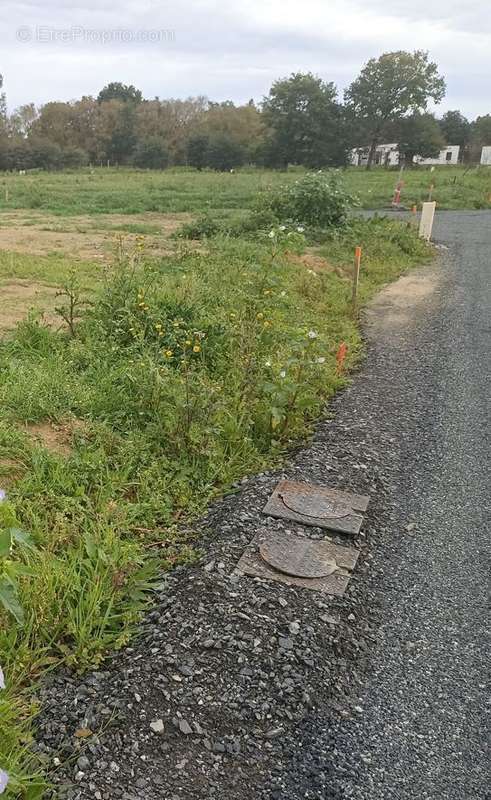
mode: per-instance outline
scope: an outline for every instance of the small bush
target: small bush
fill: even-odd
[[[221,232],[222,227],[218,221],[208,214],[202,215],[192,222],[183,224],[179,229],[176,234],[178,237],[192,240],[197,240],[214,236]]]
[[[281,222],[320,228],[342,227],[347,223],[349,210],[357,201],[348,193],[342,184],[338,173],[334,172],[327,173],[318,172],[307,174],[292,184],[282,186],[272,192],[265,198],[267,206]]]

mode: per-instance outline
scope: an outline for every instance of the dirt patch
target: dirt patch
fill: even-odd
[[[308,250],[305,254],[300,255],[289,252],[286,254],[287,260],[291,263],[300,265],[313,272],[318,274],[328,272],[337,274],[340,277],[344,279],[349,277],[348,271],[340,267],[332,265],[327,259],[317,254],[312,250]]]
[[[0,285],[0,332],[4,332],[15,328],[26,316],[30,310],[43,313],[43,321],[49,325],[61,325],[61,321],[54,312],[56,301],[57,288],[40,283],[18,280],[12,280]]]
[[[415,319],[415,315],[420,305],[434,293],[439,281],[438,271],[419,270],[403,276],[378,293],[365,312],[366,319],[372,329],[377,328],[400,327],[406,325]]]
[[[26,431],[30,437],[51,452],[59,456],[67,457],[72,453],[73,447],[73,438],[75,433],[85,428],[84,422],[80,420],[71,420],[63,423],[44,422],[40,423],[31,423],[26,426]]]
[[[69,256],[73,259],[106,261],[111,259],[119,235],[124,236],[127,245],[130,250],[138,235],[143,235],[149,251],[159,254],[167,254],[173,249],[168,237],[183,224],[191,218],[189,214],[179,214],[167,215],[152,213],[133,215],[110,215],[59,217],[30,211],[28,215],[24,212],[11,212],[0,215],[0,248],[8,251],[36,255],[46,255],[56,253]],[[151,232],[145,233],[146,227]]]
[[[0,460],[0,478],[1,488],[5,489],[21,478],[25,470],[24,465],[18,461],[12,458],[2,457]]]

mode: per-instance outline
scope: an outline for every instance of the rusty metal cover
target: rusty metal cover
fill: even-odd
[[[350,534],[358,534],[361,528],[363,518],[360,512],[365,512],[370,501],[368,496],[349,493],[323,486],[302,482],[283,480],[277,485],[263,510],[265,514],[275,517],[296,521],[302,524],[319,527]]]
[[[250,545],[243,554],[236,568],[236,574],[253,576],[290,586],[299,587],[336,596],[342,596],[346,589],[359,554],[359,550],[349,547],[340,545],[324,540],[315,543],[308,539],[279,531],[275,532],[264,530],[257,533]],[[287,574],[274,566],[262,557],[263,546],[274,541],[293,550],[295,541],[308,542],[314,544],[319,548],[324,564],[336,564],[336,569],[328,574],[321,577],[305,577],[297,575]],[[267,552],[272,553],[273,548],[269,547]]]
[[[308,578],[318,578],[327,576],[335,572],[338,566],[335,560],[326,556],[322,549],[322,543],[306,539],[276,533],[264,539],[260,544],[260,555],[270,566],[289,575]]]
[[[325,519],[340,518],[348,516],[352,513],[352,509],[345,503],[328,496],[320,493],[317,488],[306,485],[298,487],[293,490],[285,490],[278,492],[278,496],[286,507],[295,512],[304,516],[320,519]]]

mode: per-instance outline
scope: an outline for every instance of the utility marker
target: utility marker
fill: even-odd
[[[419,236],[427,241],[430,241],[431,237],[436,205],[436,201],[423,203],[419,228]]]
[[[355,248],[355,256],[353,272],[352,302],[352,312],[354,316],[356,314],[357,306],[357,296],[359,280],[360,269],[362,249],[360,245]]]

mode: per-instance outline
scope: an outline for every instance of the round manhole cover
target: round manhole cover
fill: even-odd
[[[292,511],[303,516],[320,519],[339,518],[349,516],[353,511],[344,503],[321,494],[307,491],[297,490],[293,492],[286,491],[278,495],[286,507]]]
[[[261,542],[259,547],[261,558],[276,570],[295,577],[310,578],[322,578],[333,574],[337,569],[337,563],[322,552],[322,543],[318,543],[288,536],[284,537],[276,535]]]

